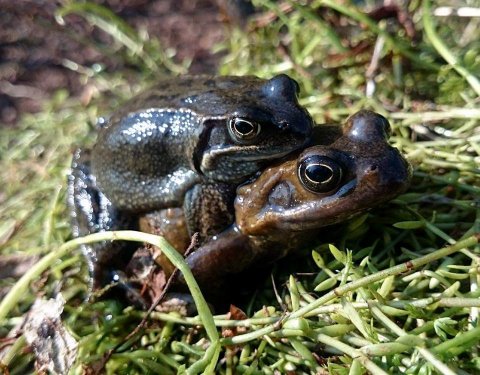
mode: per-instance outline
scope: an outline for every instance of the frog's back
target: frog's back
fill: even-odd
[[[187,109],[201,116],[223,116],[229,113],[236,105],[250,101],[254,102],[266,81],[254,76],[182,76],[184,77],[168,78],[158,82],[145,91],[128,101],[127,105],[120,108],[111,117],[109,125],[115,124],[130,113],[140,112],[151,108],[164,109]]]
[[[253,103],[265,81],[255,77],[228,77],[186,76],[167,79],[158,82],[148,90],[131,99],[126,105],[119,108],[99,131],[98,138],[93,150],[92,168],[101,188],[120,208],[145,210],[155,206],[179,205],[185,192],[200,178],[194,171],[193,154],[203,130],[202,125],[205,119],[219,117],[228,117],[235,111],[239,103],[248,106]],[[126,187],[130,194],[125,193]]]

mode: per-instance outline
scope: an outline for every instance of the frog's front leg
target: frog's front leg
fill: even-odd
[[[241,234],[233,223],[234,217],[229,204],[233,199],[222,200],[218,199],[212,204],[212,198],[225,197],[230,194],[234,194],[232,189],[226,186],[222,188],[213,184],[209,185],[198,185],[188,195],[184,205],[185,209],[174,208],[159,210],[140,216],[140,229],[146,232],[164,236],[180,253],[184,253],[190,241],[190,237],[187,231],[187,225],[190,231],[201,233],[200,246],[189,255],[186,260],[203,291],[215,300],[220,300],[228,288],[228,279],[231,274],[239,273],[250,266],[257,255],[251,248],[249,237]],[[156,260],[160,265],[167,276],[171,275],[175,267],[161,254]],[[174,289],[184,292],[189,292],[182,276],[178,274]],[[188,224],[187,215],[191,219]]]
[[[71,172],[68,178],[68,203],[72,220],[73,236],[78,237],[100,232],[123,229],[137,229],[137,219],[132,215],[127,215],[116,209],[96,185],[96,178],[91,174],[90,163],[90,150],[79,150],[75,152],[72,163]],[[134,243],[122,241],[105,241],[88,245],[83,245],[82,250],[87,260],[89,269],[92,278],[93,290],[104,286],[113,280],[118,270],[124,270],[136,247]]]
[[[233,204],[236,192],[236,186],[232,184],[222,183],[204,183],[196,185],[188,191],[185,197],[183,208],[188,231],[191,237],[195,233],[200,233],[200,243],[212,236],[220,233],[234,223],[235,216]]]
[[[183,209],[178,207],[156,210],[140,216],[140,231],[160,235],[166,238],[174,247],[179,252],[183,254],[190,243],[190,237],[195,233],[199,233],[199,243],[203,244],[211,237],[220,233],[230,226],[234,222],[233,202],[235,194],[235,187],[231,185],[222,183],[205,183],[196,185],[186,193]],[[174,267],[162,253],[156,260],[161,265],[167,276],[172,274]]]

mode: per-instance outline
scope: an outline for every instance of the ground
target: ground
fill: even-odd
[[[86,19],[77,15],[70,15],[65,18],[66,26],[60,25],[55,18],[55,13],[59,10],[60,4],[54,1],[19,0],[14,2],[9,0],[0,0],[0,92],[0,124],[15,124],[23,112],[39,112],[44,102],[58,89],[67,89],[71,95],[81,97],[87,95],[79,73],[67,61],[88,67],[94,64],[102,64],[108,71],[128,69],[123,58],[109,53],[101,47],[112,42],[112,38],[104,32],[90,25]],[[212,47],[223,39],[225,26],[228,19],[225,13],[214,0],[158,0],[154,1],[140,0],[108,0],[96,2],[108,7],[116,14],[137,30],[143,30],[151,36],[159,39],[164,48],[173,48],[176,52],[175,60],[180,61],[191,58],[190,73],[215,73],[220,55],[212,53]]]

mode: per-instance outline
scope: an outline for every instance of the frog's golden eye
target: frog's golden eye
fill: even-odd
[[[255,140],[259,134],[261,130],[261,126],[259,123],[243,118],[237,117],[233,118],[229,121],[228,128],[229,133],[233,140],[239,143],[249,143]]]
[[[299,163],[298,170],[298,176],[305,188],[315,193],[328,193],[338,188],[342,179],[343,172],[341,166],[332,159],[325,156],[317,155],[313,155],[306,158]]]

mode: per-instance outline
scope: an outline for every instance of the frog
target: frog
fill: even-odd
[[[137,229],[138,215],[157,209],[181,207],[185,216],[188,233],[200,232],[204,237],[222,230],[234,220],[233,205],[236,187],[270,162],[303,147],[310,142],[313,125],[312,117],[298,102],[299,84],[284,73],[269,79],[263,79],[253,76],[189,76],[165,79],[158,82],[148,90],[129,100],[108,118],[99,122],[97,140],[91,149],[80,149],[75,152],[68,180],[68,203],[71,212],[74,237],[107,230]],[[117,269],[123,268],[134,250],[127,244],[102,243],[83,248],[96,286],[107,283]],[[208,206],[202,203],[207,197],[209,202]]]
[[[342,135],[332,138],[330,144],[315,144],[270,165],[251,181],[238,187],[234,204],[236,221],[230,227],[207,240],[185,259],[205,295],[214,300],[224,298],[228,287],[228,281],[250,269],[271,263],[322,238],[322,233],[332,232],[332,228],[396,197],[408,188],[412,173],[411,166],[398,150],[389,144],[388,139],[391,132],[390,125],[386,118],[372,111],[362,110],[348,118],[344,126],[335,128]],[[188,234],[183,230],[175,231],[171,226],[163,232],[169,232],[170,237],[186,238]],[[179,274],[174,288],[187,292],[183,278]],[[161,225],[156,234],[162,234]],[[177,220],[182,220],[177,211]]]

